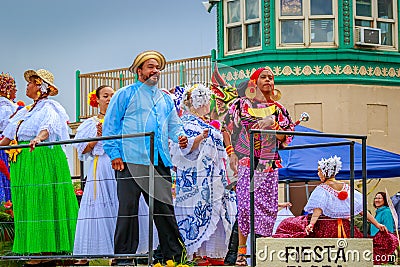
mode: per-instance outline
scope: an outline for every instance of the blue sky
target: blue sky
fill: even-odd
[[[79,69],[82,73],[128,67],[138,53],[144,50],[154,49],[163,53],[168,61],[198,56],[209,55],[211,50],[216,48],[216,8],[208,13],[202,5],[202,0],[85,0],[3,0],[0,6],[1,13],[0,72],[9,72],[16,80],[18,90],[16,98],[29,102],[25,95],[26,83],[23,77],[24,70],[44,68],[50,70],[55,76],[55,83],[59,89],[59,95],[53,98],[63,104],[69,114],[71,121],[75,121],[75,71]]]

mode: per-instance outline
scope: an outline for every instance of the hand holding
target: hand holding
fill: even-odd
[[[285,202],[281,203],[278,203],[278,206],[282,208],[287,208],[292,206],[292,203],[290,202]]]
[[[97,136],[102,136],[102,123],[98,123],[96,126],[97,130]]]
[[[233,172],[233,176],[237,176],[238,172],[238,160],[239,162],[237,155],[235,153],[231,153],[233,154],[229,155],[229,163],[230,167]]]
[[[208,137],[209,133],[209,129],[205,129],[204,131],[203,129],[202,138],[205,139]]]
[[[382,224],[379,223],[377,227],[380,231],[384,231],[384,232],[388,233],[388,230],[386,226]]]
[[[188,138],[185,136],[179,136],[178,139],[178,144],[181,149],[183,149],[187,147],[188,142]]]
[[[275,120],[273,115],[270,115],[260,120],[256,123],[256,127],[253,128],[260,129],[266,129],[271,126],[275,123]]]
[[[305,229],[307,235],[309,235],[312,231],[313,233],[313,230],[314,224],[311,223],[307,225]]]
[[[113,160],[112,161],[112,168],[117,171],[121,171],[124,170],[124,165],[122,159],[123,158],[117,158]]]
[[[38,137],[33,138],[30,142],[29,147],[30,145],[30,152],[32,152],[35,148],[36,145],[41,142],[40,138]]]

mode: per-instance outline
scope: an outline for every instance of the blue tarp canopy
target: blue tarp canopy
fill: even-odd
[[[336,146],[311,148],[288,150],[280,150],[279,152],[282,158],[282,162],[283,168],[279,169],[279,180],[294,180],[298,181],[307,180],[319,180],[317,173],[318,160],[336,155],[340,157],[343,164],[342,169],[335,178],[340,179],[350,179],[350,145],[344,146]],[[367,178],[387,178],[400,177],[400,155],[387,151],[373,147],[367,146]],[[340,138],[301,136],[295,136],[292,142],[289,146],[340,142],[347,141],[360,141],[358,140],[351,140]],[[354,146],[355,178],[362,179],[362,145],[356,142]],[[298,125],[295,131],[302,132],[319,132],[312,129]]]

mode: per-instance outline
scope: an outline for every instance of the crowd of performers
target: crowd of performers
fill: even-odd
[[[75,139],[148,132],[155,133],[154,150],[155,179],[154,198],[154,246],[156,267],[163,262],[172,267],[175,262],[196,261],[197,265],[230,265],[247,266],[247,239],[250,230],[250,129],[293,131],[295,125],[285,107],[279,103],[280,93],[274,86],[274,73],[268,66],[255,70],[242,88],[224,88],[227,97],[221,97],[221,88],[200,83],[168,91],[157,88],[160,72],[165,68],[165,57],[157,51],[145,51],[136,57],[130,69],[138,78],[137,82],[115,91],[109,86],[101,86],[88,95],[89,105],[98,110],[97,115],[82,122],[78,128]],[[42,142],[69,140],[68,116],[64,108],[50,97],[57,95],[58,89],[54,84],[54,76],[47,70],[27,70],[24,74],[27,84],[26,95],[34,101],[32,105],[20,108],[14,103],[16,88],[14,79],[9,74],[0,74],[0,130],[2,134],[0,146],[15,144],[29,144],[29,148],[0,151],[0,202],[12,201],[14,215],[15,235],[12,251],[19,255],[40,255],[63,254],[84,255],[109,255],[144,253],[148,252],[148,222],[150,143],[149,137],[129,138],[75,143],[80,160],[90,162],[82,200],[79,207],[72,184],[66,155],[61,145],[35,146]],[[322,183],[312,193],[305,209],[311,215],[285,219],[279,226],[273,237],[349,237],[350,193],[348,185],[334,179],[341,166],[340,158],[334,157],[318,162],[318,174]],[[276,148],[283,148],[291,142],[292,135],[256,133],[254,137],[254,151],[255,159],[254,182],[255,232],[257,237],[271,237],[278,210],[278,170],[282,163]],[[398,243],[397,238],[368,213],[368,220],[378,229],[374,239],[374,254],[392,254]],[[355,214],[362,212],[362,197],[355,192]],[[132,259],[116,258],[114,265],[134,265]],[[52,264],[50,260],[29,260],[28,265]],[[87,260],[79,260],[75,265],[86,265]],[[228,187],[237,178],[237,184],[232,188]],[[355,228],[356,237],[361,233]]]

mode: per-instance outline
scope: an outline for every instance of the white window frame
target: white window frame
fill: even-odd
[[[281,0],[275,0],[276,13],[276,45],[277,49],[298,48],[338,48],[338,7],[337,0],[332,0],[332,15],[310,15],[311,11],[311,7],[310,0],[302,0],[302,5],[303,14],[299,16],[281,16]],[[304,44],[281,43],[281,20],[303,20],[303,38]],[[310,20],[315,20],[318,19],[329,19],[333,20],[334,29],[333,36],[334,39],[333,42],[311,42],[311,25]]]
[[[376,49],[381,50],[397,50],[398,46],[398,33],[397,28],[398,30],[397,15],[397,0],[392,0],[393,6],[393,19],[390,19],[378,18],[378,7],[377,0],[372,0],[371,3],[371,16],[373,17],[357,16],[356,9],[357,8],[356,4],[357,0],[353,0],[354,28],[359,28],[362,26],[356,26],[356,20],[359,20],[372,21],[371,29],[372,28],[378,28],[378,23],[381,22],[391,23],[392,25],[392,34],[393,44],[391,45],[385,45],[377,46]],[[355,39],[357,38],[354,38],[354,45],[355,43]],[[354,33],[356,32],[355,30]]]
[[[262,4],[262,0],[259,0],[259,14],[258,18],[246,20],[245,18],[246,12],[245,4],[246,0],[240,0],[240,21],[238,22],[228,24],[228,2],[230,2],[233,0],[224,0],[224,46],[225,55],[242,54],[240,53],[246,52],[257,51],[262,49],[263,39],[263,35],[262,14],[263,7]],[[230,28],[236,27],[241,25],[242,33],[242,48],[237,50],[228,51],[228,39],[229,41],[228,30]],[[259,23],[260,27],[260,45],[255,47],[246,48],[247,36],[246,37],[247,31],[247,25],[255,23]]]

